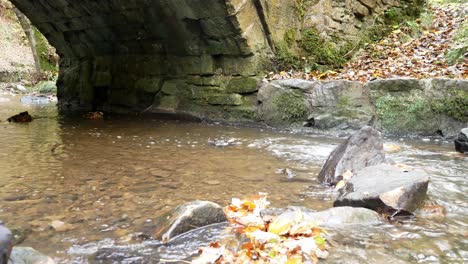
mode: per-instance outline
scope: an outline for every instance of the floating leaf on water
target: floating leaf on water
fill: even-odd
[[[346,182],[343,180],[340,181],[336,184],[335,189],[338,190],[342,188],[346,185]]]

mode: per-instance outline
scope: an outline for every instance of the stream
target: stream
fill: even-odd
[[[335,193],[319,185],[315,178],[329,154],[345,138],[335,138],[324,135],[293,133],[266,129],[230,126],[186,120],[175,120],[162,116],[113,116],[104,120],[89,120],[81,116],[65,117],[59,114],[54,104],[30,105],[21,104],[20,96],[0,95],[0,219],[10,228],[25,234],[20,246],[30,246],[62,263],[158,263],[160,259],[189,259],[199,247],[216,238],[223,227],[218,225],[188,233],[166,246],[150,238],[156,216],[176,206],[192,200],[210,200],[223,206],[230,203],[232,197],[248,197],[259,192],[266,192],[273,207],[302,206],[315,210],[331,208]],[[389,160],[426,170],[431,176],[428,194],[430,201],[445,207],[445,212],[437,214],[418,212],[415,219],[396,223],[356,228],[352,230],[329,230],[330,234],[339,245],[330,250],[330,257],[322,263],[379,263],[468,263],[468,157],[454,154],[452,142],[436,139],[385,138],[385,142],[401,146],[401,151],[386,154]],[[37,119],[29,124],[9,124],[6,120],[9,116],[28,110]],[[50,223],[57,220],[63,221],[67,228],[59,232],[50,227]]]

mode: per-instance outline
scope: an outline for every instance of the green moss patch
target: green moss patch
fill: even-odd
[[[284,93],[274,99],[273,98],[273,103],[279,111],[279,116],[282,120],[286,121],[290,121],[292,122],[304,120],[307,116],[308,112],[308,108],[303,97],[301,93],[293,91],[291,92]]]
[[[453,90],[448,93],[444,98],[435,100],[431,105],[432,109],[435,113],[442,114],[451,117],[456,120],[462,122],[468,122],[468,91],[459,90],[457,91]]]
[[[376,111],[383,128],[389,131],[398,132],[404,132],[413,130],[416,131],[424,130],[425,120],[432,118],[434,115],[428,102],[424,99],[416,96],[404,97],[396,97],[389,95],[378,98],[376,101]]]

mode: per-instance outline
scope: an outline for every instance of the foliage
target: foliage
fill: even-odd
[[[295,7],[297,16],[302,20],[304,18],[306,10],[307,5],[312,1],[310,0],[295,0]]]
[[[437,113],[442,114],[449,116],[458,121],[463,122],[468,122],[468,92],[463,90],[451,90],[445,98],[435,100],[431,106],[433,111]]]
[[[273,67],[275,70],[292,69],[299,69],[301,65],[300,62],[300,58],[296,55],[291,52],[286,42],[282,42],[277,45],[276,50],[276,55],[272,60]]]
[[[468,20],[465,20],[463,24],[461,25],[460,26],[454,38],[454,43],[452,46],[449,50],[446,56],[447,60],[450,65],[453,65],[457,63],[461,63],[466,59],[468,52]]]
[[[307,57],[312,61],[318,64],[325,65],[329,65],[334,67],[338,67],[342,65],[345,61],[342,52],[339,51],[332,42],[324,40],[323,38],[319,36],[316,30],[312,28],[307,28],[302,33],[302,38],[301,45],[302,49],[306,52]]]
[[[201,255],[191,263],[205,264],[210,263],[316,263],[321,259],[325,259],[328,255],[327,246],[325,237],[327,233],[324,229],[318,227],[316,223],[305,220],[303,212],[299,210],[294,211],[293,216],[285,215],[264,217],[261,213],[269,204],[264,193],[260,194],[249,199],[243,200],[232,198],[232,203],[228,206],[224,210],[229,222],[229,232],[233,234],[235,241],[226,241],[213,243],[208,247],[200,248]],[[240,244],[240,247],[232,246]]]
[[[55,59],[55,51],[50,45],[45,37],[35,28],[34,29],[34,34],[36,42],[36,48],[40,61],[41,69],[44,71],[48,71],[57,72],[58,70],[57,62]]]
[[[277,107],[278,110],[281,111],[281,118],[284,120],[292,121],[292,122],[296,121],[300,121],[306,117],[308,112],[308,109],[303,98],[301,94],[300,94],[293,91],[282,94],[274,99],[273,102]]]

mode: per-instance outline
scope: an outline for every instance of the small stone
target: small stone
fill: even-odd
[[[189,231],[193,229],[215,223],[218,223],[226,221],[226,217],[221,206],[215,203],[207,201],[194,201],[179,206],[164,214],[159,216],[155,221],[156,230],[154,233],[155,237],[165,243],[166,243],[172,238],[176,236]]]
[[[62,221],[57,220],[53,220],[49,225],[50,226],[56,231],[59,232],[65,232],[74,229],[74,226],[70,224],[68,224]]]
[[[220,183],[220,181],[214,180],[210,180],[205,182],[207,183],[205,184],[212,185],[219,185]]]

